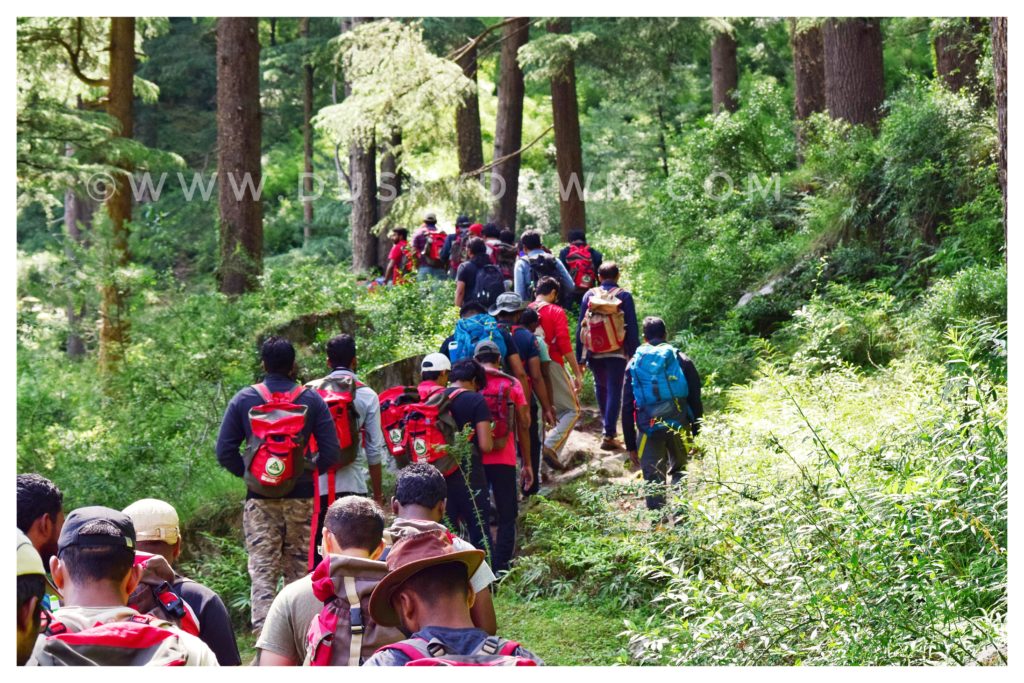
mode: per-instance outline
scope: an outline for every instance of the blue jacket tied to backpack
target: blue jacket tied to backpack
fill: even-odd
[[[637,426],[644,432],[664,430],[669,427],[683,428],[694,419],[686,402],[689,393],[688,384],[678,358],[678,352],[668,342],[655,345],[645,344],[639,347],[629,364],[633,392],[637,410]]]
[[[460,319],[456,325],[453,341],[449,346],[449,357],[453,363],[466,358],[472,358],[477,343],[484,340],[490,340],[496,344],[503,358],[507,357],[507,350],[504,339],[496,319],[487,313],[481,313],[471,317]]]

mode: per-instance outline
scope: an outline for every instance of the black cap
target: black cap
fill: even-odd
[[[91,506],[75,509],[66,518],[58,542],[58,552],[74,545],[83,546],[97,546],[122,547],[134,552],[136,545],[136,536],[134,526],[129,516],[119,511],[103,506]],[[80,534],[81,529],[90,523],[97,521],[107,522],[117,528],[117,534]]]
[[[458,216],[455,225],[459,227],[468,227],[471,223],[471,221],[467,215],[462,214]]]

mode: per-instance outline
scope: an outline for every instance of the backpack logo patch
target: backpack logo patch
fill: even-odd
[[[398,428],[394,428],[389,431],[389,438],[391,442],[396,444],[401,442],[402,438],[402,430]]]
[[[284,472],[285,464],[281,459],[275,458],[269,458],[266,463],[265,469],[268,474],[275,477],[279,476]]]
[[[426,455],[427,451],[427,445],[424,439],[420,438],[415,438],[412,444],[414,452],[418,459],[422,459]]]

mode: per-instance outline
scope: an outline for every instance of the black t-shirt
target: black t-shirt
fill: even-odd
[[[508,332],[513,341],[514,346],[525,367],[531,358],[540,356],[539,344],[534,334],[525,328],[518,326],[513,327],[512,325],[505,323],[500,323],[503,331]]]
[[[194,581],[181,578],[175,582],[171,590],[188,604],[197,617],[200,629],[199,638],[207,644],[214,653],[220,666],[240,666],[241,660],[229,614],[221,598],[211,589]]]
[[[467,297],[473,293],[478,270],[483,267],[491,263],[490,259],[485,255],[477,255],[471,260],[460,264],[456,277],[456,281],[465,283],[465,290]]]
[[[450,411],[460,431],[468,424],[474,426],[481,422],[491,422],[492,416],[484,398],[480,393],[469,391],[462,391],[451,400]]]

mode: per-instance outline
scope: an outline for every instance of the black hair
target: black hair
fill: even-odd
[[[482,354],[474,356],[474,359],[481,363],[500,363],[501,359],[500,353],[487,352],[487,353]]]
[[[483,239],[477,237],[473,237],[467,241],[467,247],[471,255],[476,256],[486,254],[487,250],[487,246]]]
[[[32,632],[38,632],[40,626],[42,609],[43,608],[42,601],[46,587],[46,582],[44,576],[37,574],[30,574],[26,575],[17,576],[17,607],[20,611],[32,598],[36,598],[37,602],[34,609],[32,617]]]
[[[483,366],[472,358],[466,358],[455,363],[452,368],[449,375],[449,380],[453,382],[475,382],[479,390],[486,386],[486,371]]]
[[[469,574],[467,565],[461,562],[455,561],[429,566],[415,573],[402,583],[399,590],[409,590],[417,595],[422,601],[431,606],[440,604],[448,600],[463,599],[468,595],[470,588]]]
[[[515,235],[513,230],[506,228],[500,231],[499,240],[503,243],[510,245],[515,245]]]
[[[649,316],[644,318],[642,326],[643,334],[644,338],[649,341],[654,340],[665,340],[667,336],[666,326],[664,320],[658,317],[653,316]]]
[[[560,285],[557,279],[550,276],[545,276],[539,280],[535,290],[537,295],[546,295],[555,292],[556,294],[560,292]]]
[[[573,229],[568,232],[568,242],[570,243],[581,242],[586,243],[585,231],[581,229]]]
[[[430,509],[447,499],[447,486],[445,478],[437,468],[427,463],[414,463],[400,470],[396,483],[395,498],[401,506],[418,505]]]
[[[135,556],[134,551],[124,546],[103,545],[93,546],[71,545],[58,552],[58,556],[67,569],[68,574],[74,582],[82,584],[92,582],[105,582],[116,583],[122,581],[132,568]],[[112,523],[103,519],[87,522],[78,532],[80,536],[99,535],[119,536],[123,533]]]
[[[404,228],[394,228],[393,231],[401,240],[408,240],[408,229]]]
[[[27,533],[34,522],[43,515],[48,515],[54,522],[63,508],[63,495],[59,488],[46,478],[34,473],[17,474],[17,525],[20,530]]]
[[[488,312],[484,305],[476,301],[470,301],[463,305],[460,310],[460,317],[465,318],[482,313]]]
[[[620,273],[619,269],[616,263],[612,261],[607,261],[602,263],[599,269],[598,273],[600,280],[614,280],[618,278]]]
[[[370,499],[357,495],[348,495],[337,500],[327,509],[324,525],[326,530],[331,532],[343,548],[360,548],[372,553],[381,543],[385,522],[384,514],[378,505]]]
[[[541,248],[542,244],[541,235],[538,231],[532,230],[524,232],[521,238],[522,243],[525,250],[531,250]]]
[[[483,236],[489,238],[500,238],[501,230],[495,223],[488,223],[483,227],[482,232]]]
[[[444,371],[421,371],[421,379],[424,381],[435,381],[440,378]]]
[[[523,327],[529,328],[539,323],[539,315],[535,309],[527,308],[520,313],[519,324]]]
[[[261,358],[267,373],[287,375],[292,371],[295,361],[295,350],[290,341],[283,337],[271,336],[264,341],[261,347]]]
[[[332,367],[343,367],[350,368],[356,356],[356,343],[354,337],[348,334],[339,334],[328,341],[326,346],[327,358]]]

